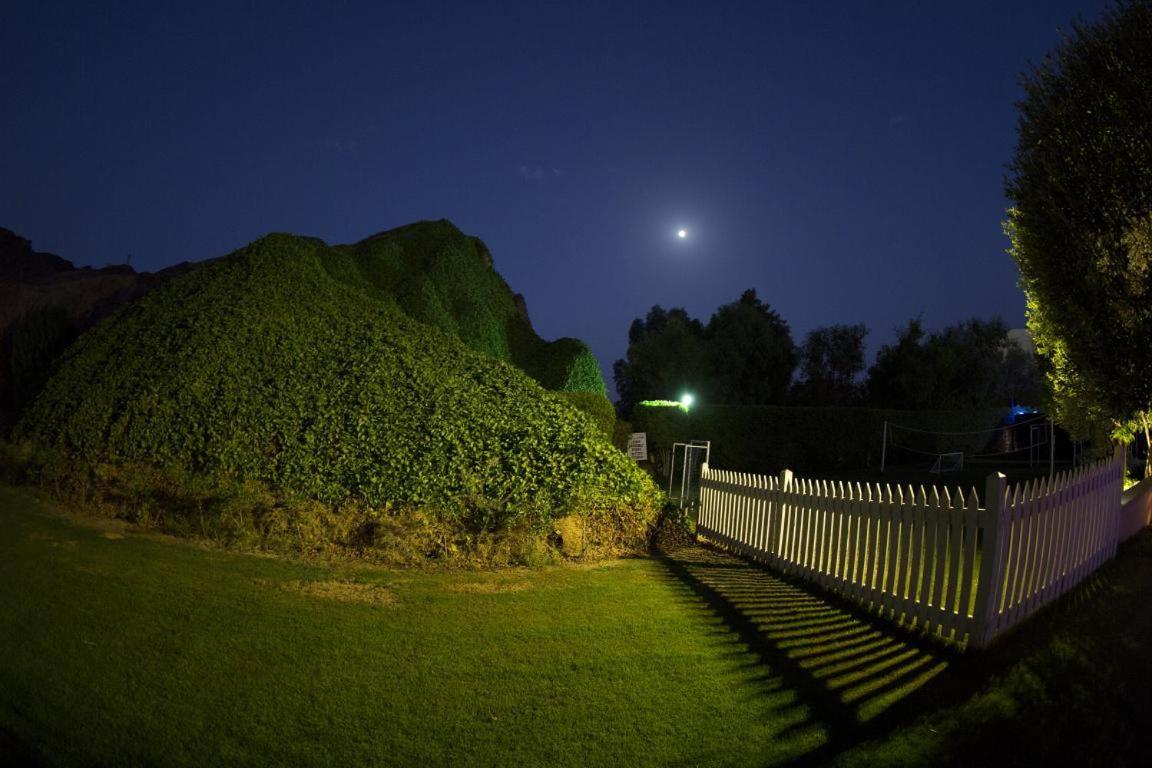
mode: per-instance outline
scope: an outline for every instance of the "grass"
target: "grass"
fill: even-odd
[[[91,765],[694,765],[1051,763],[1109,758],[1110,764],[1141,764],[1152,738],[1142,725],[1150,712],[1152,536],[1144,533],[1096,578],[981,657],[961,657],[897,632],[742,561],[697,547],[596,566],[476,572],[390,571],[356,565],[326,566],[219,551],[56,514],[23,490],[0,488],[0,764]]]

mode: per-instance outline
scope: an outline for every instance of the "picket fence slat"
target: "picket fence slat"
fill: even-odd
[[[960,618],[960,624],[957,628],[957,638],[961,632],[970,628],[971,619],[974,614],[971,604],[973,596],[972,586],[978,575],[977,564],[977,548],[976,543],[979,520],[979,500],[974,487],[970,492],[964,508],[961,549],[962,567],[959,585],[959,595],[958,614]]]
[[[918,628],[923,628],[927,620],[928,613],[922,574],[929,561],[926,550],[929,545],[926,536],[926,523],[925,511],[929,502],[924,487],[920,486],[919,490],[915,497],[912,518],[912,534],[911,538],[912,558],[909,576],[909,597],[913,605],[912,617],[914,625]]]

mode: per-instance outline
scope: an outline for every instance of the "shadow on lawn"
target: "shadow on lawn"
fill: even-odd
[[[0,765],[12,768],[40,768],[47,765],[43,758],[32,748],[0,725]]]
[[[786,728],[777,735],[782,740],[804,729],[821,728],[825,735],[824,744],[788,763],[794,765],[818,765],[842,750],[886,732],[919,714],[959,695],[957,673],[971,666],[968,659],[926,640],[886,624],[841,601],[814,592],[759,565],[704,546],[687,546],[660,554],[660,559],[676,582],[722,622],[725,632],[758,658],[758,666],[764,666],[762,682],[774,681],[795,693],[798,703],[808,709],[809,719]],[[970,691],[971,679],[959,688]]]

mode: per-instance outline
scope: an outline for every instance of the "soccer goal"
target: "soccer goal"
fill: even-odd
[[[962,431],[940,431],[884,422],[880,458],[880,471],[884,472],[887,466],[899,466],[907,470],[922,472],[930,466],[930,474],[962,471],[973,467],[1035,466],[1046,453],[1051,464],[1053,459],[1052,438],[1053,426],[1046,416],[1039,414],[1015,421],[1002,416],[996,425],[988,428]]]
[[[933,474],[941,474],[947,472],[963,471],[964,461],[964,452],[947,452],[938,455],[930,471]]]

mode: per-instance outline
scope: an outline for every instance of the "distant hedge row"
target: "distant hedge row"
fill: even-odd
[[[713,466],[732,470],[761,473],[774,473],[786,468],[801,472],[862,468],[879,464],[884,422],[937,431],[958,432],[994,429],[1003,415],[1003,410],[917,412],[885,409],[830,407],[699,405],[686,412],[678,408],[637,406],[633,413],[633,430],[647,432],[649,445],[666,449],[674,443],[697,439],[712,440],[711,459]],[[906,443],[908,436],[902,433],[897,439]],[[942,443],[937,443],[939,450],[947,450]],[[931,448],[931,444],[919,443],[923,448]]]

